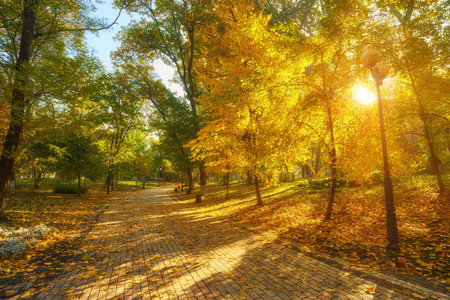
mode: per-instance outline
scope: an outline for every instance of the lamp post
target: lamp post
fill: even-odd
[[[384,182],[385,194],[386,216],[386,223],[388,244],[386,247],[389,249],[399,249],[399,237],[394,202],[392,182],[388,159],[385,128],[380,89],[383,80],[387,75],[389,71],[389,66],[382,64],[377,64],[379,57],[378,50],[368,49],[361,55],[361,61],[364,66],[370,69],[372,77],[375,79],[376,85],[378,104],[380,128],[384,168]]]

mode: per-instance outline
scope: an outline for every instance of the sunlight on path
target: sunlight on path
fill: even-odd
[[[175,201],[167,194],[169,187],[137,192],[117,201],[109,206],[86,238],[82,250],[85,256],[78,262],[65,264],[66,271],[34,299],[182,299],[369,299],[405,299],[425,297],[434,297],[439,293],[413,285],[406,287],[404,282],[383,279],[369,280],[298,252],[293,244],[281,240],[271,232],[257,233],[231,225],[223,220],[205,217],[199,218],[193,213],[186,213],[182,202]],[[440,294],[441,299],[450,299],[450,297]]]

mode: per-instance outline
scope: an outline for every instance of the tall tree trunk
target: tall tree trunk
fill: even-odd
[[[200,194],[201,196],[205,196],[206,195],[206,191],[207,177],[204,165],[202,162],[200,165]]]
[[[247,186],[249,186],[253,185],[253,178],[250,171],[247,171]]]
[[[226,175],[226,190],[227,188],[226,198],[228,201],[229,197],[229,184],[230,172],[227,172]]]
[[[110,186],[112,192],[114,189],[114,164],[112,164],[111,174],[110,179]]]
[[[314,167],[315,171],[316,176],[317,175],[319,171],[320,167],[320,160],[321,152],[320,145],[317,146],[317,147],[315,163]]]
[[[110,179],[111,175],[109,173],[106,180],[106,184],[107,194],[108,196],[110,192],[110,184],[111,180]]]
[[[33,166],[33,171],[34,187],[35,189],[39,189],[40,188],[39,183],[38,172],[37,172],[35,167]]]
[[[16,188],[16,180],[15,171],[14,168],[11,174],[9,185],[8,189],[11,190],[15,190]]]
[[[436,175],[440,192],[443,192],[445,188],[443,182],[438,160],[435,154],[434,146],[429,131],[428,123],[427,122],[427,118],[424,107],[419,97],[418,93],[416,93],[416,98],[418,103],[419,109],[419,115],[421,120],[423,124],[423,129],[426,141],[429,149],[430,155],[431,166],[432,166]],[[414,82],[413,80],[411,76],[411,79],[413,84],[414,90],[415,88]]]
[[[328,124],[330,135],[330,139],[331,147],[330,151],[331,161],[331,169],[332,181],[328,204],[326,214],[324,219],[329,220],[331,217],[332,208],[335,196],[337,183],[337,165],[336,150],[334,138],[334,130],[331,112],[331,107],[332,106],[328,105]]]
[[[35,10],[36,0],[23,0],[23,6],[22,19],[23,23],[20,40],[20,47],[18,60],[15,67],[15,76],[12,94],[11,104],[10,123],[3,145],[0,161],[0,219],[6,219],[5,212],[6,200],[10,177],[14,167],[15,157],[20,140],[22,134],[26,108],[30,101],[26,99],[25,92],[28,79],[27,70],[30,60],[32,49],[33,36],[35,24]]]
[[[36,189],[40,189],[40,183],[42,175],[39,171],[36,175],[34,183],[34,188]]]
[[[183,191],[183,174],[181,171],[180,178],[180,190]]]
[[[143,177],[143,189],[145,189],[145,177]]]
[[[78,180],[78,184],[77,195],[79,198],[81,195],[81,170],[82,169],[78,168],[77,176]]]
[[[187,194],[191,194],[193,189],[193,179],[192,172],[191,168],[188,168],[187,172],[188,182],[188,189]]]
[[[263,205],[263,203],[260,191],[259,180],[255,174],[254,181],[256,194],[257,200],[257,205]]]

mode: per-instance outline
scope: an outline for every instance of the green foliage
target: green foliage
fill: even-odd
[[[83,176],[93,181],[95,181],[102,177],[106,172],[105,159],[100,150],[93,137],[77,133],[68,133],[60,144],[60,155],[55,165],[56,173],[62,178],[69,180],[73,180]]]
[[[71,184],[69,185],[65,184],[62,184],[55,186],[53,190],[54,193],[63,194],[77,194],[78,190],[78,186],[75,184]],[[81,189],[81,193],[83,194],[87,192],[88,190],[88,188],[84,186]]]
[[[322,179],[312,180],[308,180],[308,184],[310,188],[315,189],[322,189],[329,188],[331,185],[332,178],[324,178]],[[338,180],[337,181],[337,187],[343,187],[347,186],[348,181],[344,179],[340,179]]]

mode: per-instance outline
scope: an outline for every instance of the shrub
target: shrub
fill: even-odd
[[[322,189],[330,187],[332,179],[330,178],[325,178],[323,179],[313,180],[309,180],[308,183],[311,189]],[[343,179],[338,179],[337,182],[337,187],[345,187],[347,183],[347,180]]]
[[[68,194],[77,194],[78,188],[78,186],[73,184],[71,185],[58,185],[54,188],[53,192],[55,193]],[[81,193],[83,194],[87,192],[88,190],[88,188],[82,186],[81,189]]]

